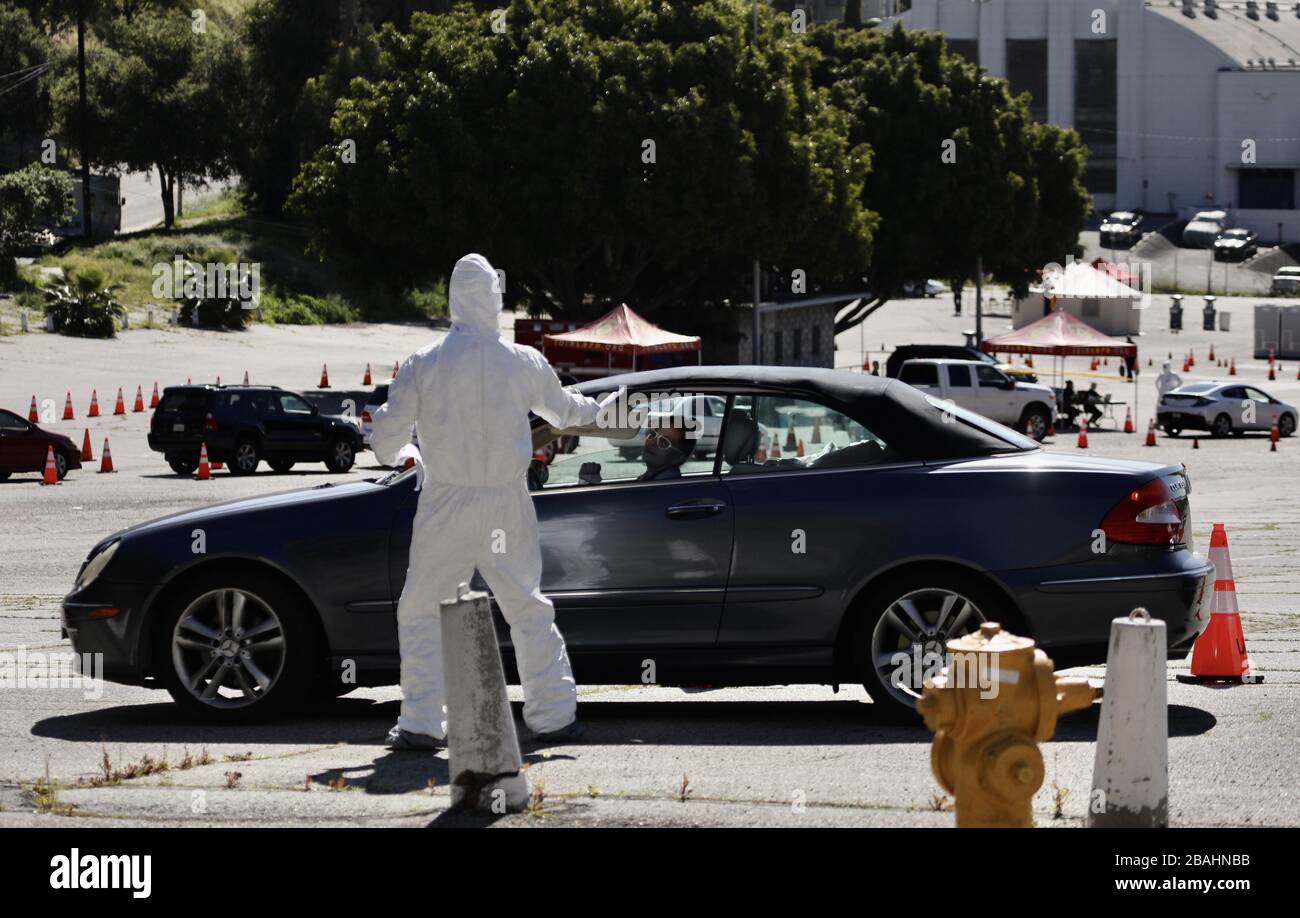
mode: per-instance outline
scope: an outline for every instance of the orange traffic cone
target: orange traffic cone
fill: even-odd
[[[1145,446],[1149,447],[1153,447],[1157,446],[1154,418],[1150,419],[1145,442]]]
[[[97,401],[97,394],[96,390],[92,389],[92,398],[88,410],[87,417],[92,418],[99,417],[100,413]]]
[[[1272,348],[1270,348],[1269,353],[1269,362],[1271,366],[1275,361],[1275,350]]]
[[[399,367],[399,363],[395,360],[392,376],[394,379],[398,375]]]
[[[53,446],[47,446],[47,455],[42,478],[41,485],[55,485],[60,483],[58,478],[53,449]]]
[[[63,412],[62,420],[70,420],[74,419],[73,407],[69,390],[66,396],[64,412]]]
[[[1188,360],[1185,357],[1182,367],[1182,372],[1185,373],[1189,372],[1191,366]]]
[[[159,390],[157,381],[154,382],[149,405],[150,408],[156,408],[160,402]]]
[[[98,473],[110,473],[115,472],[108,439],[106,436],[101,456],[101,466]]]
[[[321,376],[318,388],[329,388],[330,384],[328,379],[327,366],[323,364]]]
[[[1193,437],[1193,449],[1195,450],[1199,449],[1199,437]]]
[[[221,378],[219,374],[216,377],[215,381],[215,385],[217,386],[221,386]]]
[[[33,395],[30,405],[28,419],[30,423],[35,424],[39,422],[39,414],[37,406],[37,401],[35,395]]]
[[[1077,447],[1083,449],[1088,448],[1087,423],[1087,418],[1080,418],[1079,432],[1077,442]]]
[[[1046,437],[1053,437],[1057,434],[1054,425],[1054,419],[1049,418],[1048,426],[1046,433]]]
[[[1090,371],[1095,372],[1098,368],[1098,362],[1096,357],[1094,356],[1090,363]]]
[[[1134,426],[1132,417],[1131,408],[1127,408],[1123,431],[1124,433],[1129,434],[1134,433]]]
[[[132,410],[133,413],[139,413],[145,411],[141,385],[137,385],[137,391]]]
[[[805,448],[803,440],[799,438],[797,445],[796,457],[803,458],[805,455]]]
[[[1277,379],[1276,375],[1275,368],[1274,364],[1270,363],[1268,370],[1268,380],[1273,381]]]
[[[757,463],[762,463],[766,461],[767,454],[761,437],[755,454],[754,461]]]
[[[1189,348],[1188,357],[1188,365],[1194,368],[1195,364],[1194,350]]]
[[[205,440],[201,444],[198,468],[196,474],[197,480],[210,480],[211,476],[211,470]]]
[[[362,384],[367,386],[372,385],[371,367],[367,362]]]
[[[785,449],[792,450],[796,448],[796,437],[793,425],[793,421],[791,421],[789,425],[785,445]]]
[[[1033,354],[1029,354],[1026,359],[1026,366],[1033,369],[1034,365],[1032,355]]]
[[[1277,419],[1275,417],[1271,426],[1269,438],[1270,438],[1270,452],[1277,452],[1277,444],[1280,438],[1280,432]]]
[[[1233,376],[1238,375],[1235,367],[1235,356],[1230,361],[1228,375]]]
[[[191,385],[192,383],[191,377],[187,377],[186,385]]]
[[[812,436],[810,442],[815,445],[822,443],[822,439],[820,421],[820,417],[815,417]]]
[[[1211,361],[1213,361],[1216,359],[1215,352],[1213,344],[1211,344],[1208,356]]]
[[[1215,570],[1215,579],[1210,606],[1210,621],[1208,627],[1195,641],[1189,675],[1177,675],[1178,682],[1194,684],[1216,683],[1255,683],[1263,681],[1263,677],[1254,674],[1246,649],[1237,601],[1225,527],[1222,523],[1214,523],[1210,542],[1209,556]]]
[[[84,462],[93,461],[93,457],[89,433],[88,429],[85,429],[81,451],[80,459]]]
[[[126,415],[126,409],[122,390],[119,386],[117,393],[116,401],[114,409],[114,415]]]
[[[863,372],[870,372],[870,358],[869,353],[863,355],[864,357],[862,368]]]
[[[774,459],[778,459],[782,458],[779,435],[774,435],[773,440],[772,449],[769,456]]]

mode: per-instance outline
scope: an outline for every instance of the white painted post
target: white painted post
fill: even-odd
[[[1088,823],[1089,827],[1118,828],[1157,828],[1168,827],[1168,725],[1166,677],[1167,647],[1165,622],[1151,618],[1146,610],[1138,607],[1127,617],[1112,619],[1103,701],[1099,724]]]
[[[441,601],[441,624],[448,724],[448,741],[452,806],[487,813],[501,814],[522,811],[529,798],[528,780],[522,771],[522,762],[487,594],[469,591],[467,583],[459,586],[457,598]]]
[[[22,310],[20,313],[20,321],[21,331],[26,334],[29,331],[28,324],[28,314],[26,310]]]

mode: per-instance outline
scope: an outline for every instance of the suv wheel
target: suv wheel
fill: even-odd
[[[170,599],[158,622],[155,658],[159,679],[185,713],[207,722],[234,724],[259,722],[282,714],[301,704],[311,694],[321,665],[319,645],[306,603],[278,581],[259,572],[233,572],[202,573],[181,593]]]
[[[355,451],[352,441],[341,438],[331,442],[324,462],[331,472],[344,473],[350,470],[355,460]]]
[[[249,475],[255,472],[260,461],[260,453],[255,441],[249,439],[239,440],[236,445],[233,458],[228,467],[233,475]]]
[[[192,475],[197,467],[197,463],[196,459],[182,456],[171,455],[167,457],[167,461],[172,471],[181,476],[186,477]]]

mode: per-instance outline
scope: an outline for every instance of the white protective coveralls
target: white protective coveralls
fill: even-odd
[[[447,337],[414,353],[402,365],[389,390],[387,402],[373,416],[371,447],[381,463],[393,465],[416,427],[424,474],[413,524],[406,579],[397,610],[403,701],[398,725],[402,730],[442,738],[447,734],[439,604],[479,570],[510,628],[525,699],[522,717],[535,734],[566,728],[576,717],[576,688],[563,638],[554,623],[554,607],[540,590],[542,567],[536,515],[526,484],[526,471],[533,453],[528,415],[530,410],[559,429],[593,424],[604,404],[563,388],[546,359],[533,348],[504,341],[498,332],[502,298],[498,274],[483,255],[470,254],[458,260],[448,284],[452,327]]]
[[[1158,392],[1158,397],[1162,396],[1176,388],[1182,384],[1182,378],[1177,374],[1172,371],[1170,363],[1166,361],[1162,366],[1162,371],[1156,380],[1156,385]]]

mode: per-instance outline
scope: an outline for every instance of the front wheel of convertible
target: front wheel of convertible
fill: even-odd
[[[156,619],[155,646],[156,673],[175,701],[190,716],[209,723],[242,724],[271,720],[298,707],[312,693],[322,656],[310,610],[303,598],[274,578],[257,572],[216,572],[196,577],[180,592],[172,594],[160,619]]]
[[[948,640],[976,631],[984,621],[998,621],[1018,634],[1019,617],[986,583],[972,575],[940,568],[930,571],[921,569],[887,579],[872,589],[855,630],[852,647],[855,663],[868,693],[886,718],[916,721],[915,705],[926,677],[937,675],[943,664]]]

